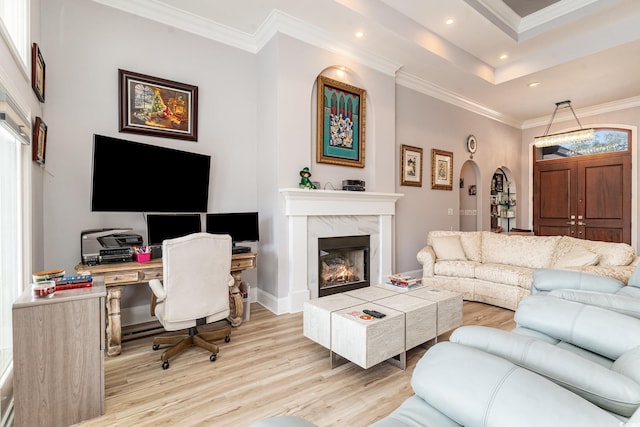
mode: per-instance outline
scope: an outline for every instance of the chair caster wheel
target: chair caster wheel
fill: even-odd
[[[213,362],[216,360],[217,356],[216,354],[212,354],[210,357],[210,361]]]
[[[225,343],[229,343],[231,339],[229,335],[225,336],[225,340],[224,338]]]
[[[162,364],[162,368],[165,370],[169,368],[169,361],[164,361]]]
[[[154,351],[159,349],[160,348],[159,344],[154,344],[153,343],[152,348]]]

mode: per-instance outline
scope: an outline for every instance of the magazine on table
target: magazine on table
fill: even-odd
[[[398,290],[403,291],[407,291],[419,288],[423,286],[420,280],[416,278],[410,276],[399,274],[394,275],[390,275],[389,280],[385,282],[385,285]]]

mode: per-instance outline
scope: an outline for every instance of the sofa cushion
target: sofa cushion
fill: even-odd
[[[411,384],[416,394],[448,417],[465,426],[517,426],[521,427],[558,426],[620,426],[620,420],[573,393],[542,377],[501,358],[473,348],[450,342],[441,342],[430,348],[417,364],[412,375]],[[426,419],[425,426],[439,424],[430,424]]]
[[[569,267],[569,269],[573,269],[597,275],[612,278],[618,280],[624,284],[628,282],[633,272],[634,267],[630,266],[609,266],[595,265],[593,266]]]
[[[600,292],[570,289],[558,289],[550,292],[549,296],[557,297],[562,299],[599,307],[618,312],[636,318],[640,318],[640,299],[625,295],[604,293]]]
[[[471,261],[438,261],[434,267],[434,272],[436,275],[454,277],[471,278],[475,278],[475,268],[482,264]]]
[[[495,283],[511,285],[521,287],[525,289],[530,289],[533,278],[533,270],[529,268],[502,264],[485,263],[483,264],[478,264],[475,269],[475,278]]]
[[[498,329],[480,326],[464,326],[455,330],[449,341],[473,347],[505,359],[517,365],[544,376],[554,382],[605,409],[627,417],[634,413],[640,405],[640,384],[623,374],[602,366],[571,352],[534,338]]]
[[[640,346],[640,319],[635,318],[602,308],[546,296],[531,295],[524,298],[520,303],[514,317],[518,326],[536,330],[552,337],[575,345],[614,360],[628,351]]]
[[[543,292],[547,292],[558,289],[571,289],[590,290],[608,293],[615,293],[623,287],[624,283],[615,279],[581,271],[552,269],[537,269],[533,271],[533,286],[532,293]]]
[[[550,267],[554,250],[561,236],[536,236],[508,235],[500,233],[495,233],[484,231],[482,238],[482,263],[489,263],[504,264],[523,267],[536,268]]]
[[[427,236],[427,244],[432,246],[434,237],[441,236],[447,236],[456,235],[460,237],[460,241],[464,250],[466,257],[466,259],[477,262],[481,262],[482,260],[481,250],[482,232],[479,231],[473,232],[447,231],[445,230],[435,230],[429,232]]]
[[[625,243],[616,243],[579,239],[567,236],[562,236],[557,245],[555,251],[552,265],[561,258],[573,248],[577,246],[580,246],[599,255],[599,265],[608,266],[619,265],[617,266],[628,265],[635,259],[635,251],[633,247]]]
[[[553,264],[553,268],[562,268],[576,266],[589,266],[596,265],[599,260],[599,255],[582,246],[576,245],[557,259]]]
[[[435,253],[437,261],[444,260],[460,260],[464,261],[467,259],[463,248],[461,242],[459,235],[451,235],[449,236],[434,236],[432,239],[432,246]]]

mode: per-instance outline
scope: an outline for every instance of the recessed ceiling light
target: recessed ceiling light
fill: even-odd
[[[528,84],[528,87],[535,87],[541,84],[539,83],[541,82],[532,82]]]
[[[448,19],[444,22],[448,25],[450,25],[454,23],[454,19],[450,18]]]
[[[355,33],[355,36],[358,38],[362,38],[364,35],[365,34],[361,31],[359,31]]]
[[[501,54],[499,58],[502,60],[507,59],[509,57],[508,54],[504,53],[506,54]]]

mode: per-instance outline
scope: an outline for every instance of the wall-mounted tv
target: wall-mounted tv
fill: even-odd
[[[177,214],[173,215],[167,214],[151,214],[147,216],[147,229],[148,245],[162,245],[164,240],[171,239],[184,236],[202,231],[200,214]]]
[[[210,174],[210,156],[98,135],[94,135],[92,181],[91,210],[99,212],[179,212],[207,212]]]
[[[237,242],[254,242],[259,240],[258,212],[240,212],[236,213],[210,213],[206,215],[206,226],[205,231],[214,234],[229,234],[234,244]]]

